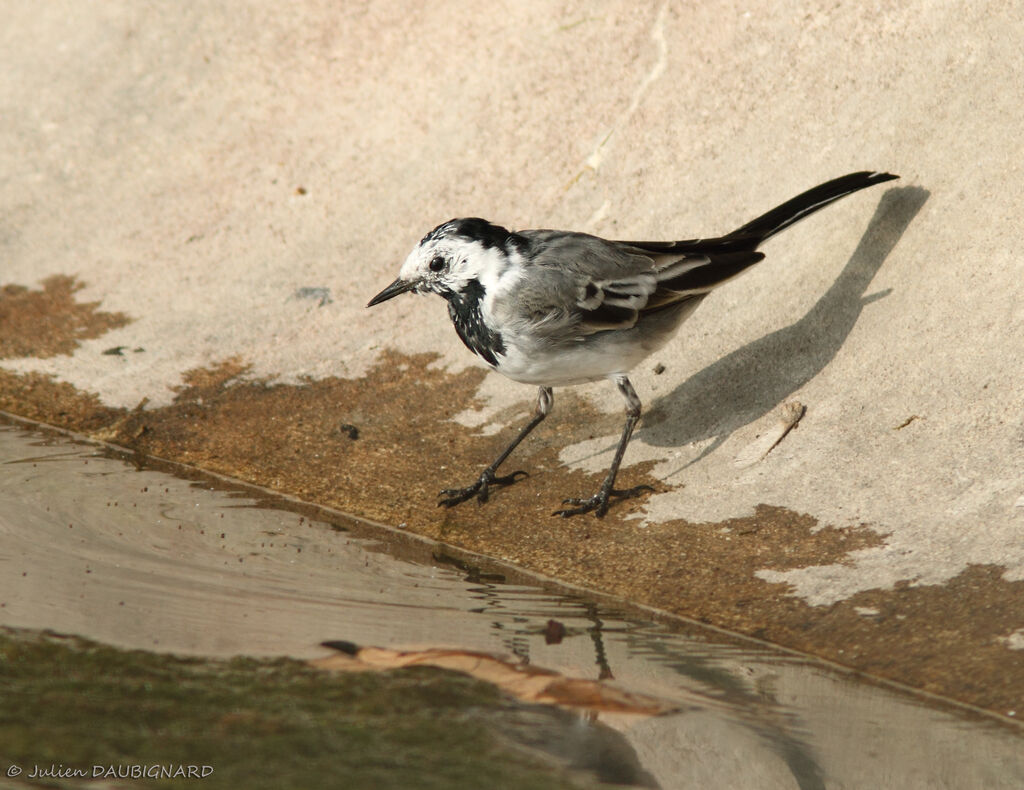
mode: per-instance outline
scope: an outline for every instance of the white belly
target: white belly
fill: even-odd
[[[521,332],[514,341],[508,336],[503,336],[506,346],[505,352],[496,356],[498,364],[492,366],[499,372],[517,382],[551,387],[578,384],[624,375],[664,345],[704,299],[700,296],[666,309],[643,315],[633,328],[604,331],[575,337],[570,333],[564,333],[557,339],[537,333]]]
[[[590,336],[574,345],[551,348],[525,348],[510,343],[505,355],[499,355],[496,370],[512,380],[523,383],[549,387],[573,385],[624,375],[656,350],[656,347],[647,347],[629,332],[610,332]]]

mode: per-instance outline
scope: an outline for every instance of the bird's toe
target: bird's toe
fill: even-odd
[[[557,515],[565,518],[586,513],[593,512],[596,517],[601,518],[607,513],[612,499],[625,499],[634,498],[646,492],[654,492],[654,488],[648,485],[640,485],[627,489],[614,489],[607,491],[602,490],[590,498],[570,498],[563,500],[562,505],[572,505],[573,507],[556,510],[552,515]]]

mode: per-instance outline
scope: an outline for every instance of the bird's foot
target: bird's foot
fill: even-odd
[[[593,496],[588,498],[572,498],[562,501],[566,505],[574,505],[575,507],[557,510],[551,515],[558,515],[567,518],[574,515],[578,515],[593,511],[596,517],[601,518],[607,513],[611,498],[622,499],[634,498],[645,492],[653,492],[654,488],[648,485],[639,485],[632,488],[622,490],[616,489],[607,490],[603,489]]]
[[[485,469],[476,482],[466,488],[444,489],[439,492],[440,501],[437,506],[453,507],[475,496],[481,504],[488,501],[491,486],[505,486],[510,485],[519,479],[528,476],[525,471],[520,470],[504,476],[496,477],[491,469]]]

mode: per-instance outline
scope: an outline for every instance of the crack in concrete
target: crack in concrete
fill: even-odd
[[[651,86],[666,71],[668,49],[664,29],[669,4],[666,0],[659,10],[651,31],[651,39],[655,42],[657,49],[657,59],[635,90],[629,106],[616,120],[584,161],[584,166],[571,181],[565,189],[571,188],[588,169],[594,171],[598,170],[604,162],[611,141],[624,124],[634,115]]]

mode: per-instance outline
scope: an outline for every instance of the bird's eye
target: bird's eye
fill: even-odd
[[[434,256],[429,263],[429,269],[434,272],[438,272],[442,271],[445,267],[446,263],[445,259],[441,256]]]

